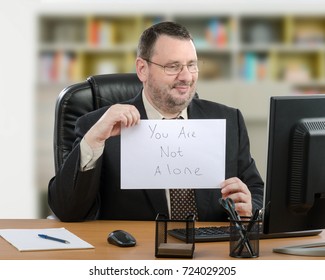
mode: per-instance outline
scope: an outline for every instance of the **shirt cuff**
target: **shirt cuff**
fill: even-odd
[[[92,149],[88,144],[84,138],[83,138],[80,143],[80,167],[81,171],[86,171],[95,168],[96,164],[97,161],[102,154],[103,154],[104,146],[100,147],[101,148]]]

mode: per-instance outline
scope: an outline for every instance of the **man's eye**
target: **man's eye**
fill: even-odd
[[[171,70],[174,70],[179,69],[180,66],[178,64],[175,64],[171,65],[167,65],[166,67]]]

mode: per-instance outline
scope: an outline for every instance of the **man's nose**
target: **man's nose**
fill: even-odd
[[[178,75],[178,78],[181,80],[192,80],[192,75],[193,75],[188,69],[187,65],[182,65],[182,68]]]

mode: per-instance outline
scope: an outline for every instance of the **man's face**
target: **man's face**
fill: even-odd
[[[166,74],[163,68],[148,62],[148,68],[149,70],[147,80],[144,84],[146,93],[149,100],[151,100],[154,106],[162,112],[173,114],[175,114],[186,108],[194,96],[196,88],[196,84],[198,77],[198,73],[190,73],[186,66],[184,66],[181,72],[175,75],[170,75]],[[155,45],[153,55],[150,60],[153,62],[164,66],[169,65],[178,64],[187,65],[194,62],[197,62],[197,57],[195,48],[191,40],[181,40],[166,36],[160,36]]]

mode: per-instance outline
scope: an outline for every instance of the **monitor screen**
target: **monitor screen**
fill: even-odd
[[[268,145],[267,174],[264,205],[268,205],[265,210],[263,224],[265,233],[303,231],[321,229],[325,229],[325,95],[304,95],[271,97],[270,106]]]

